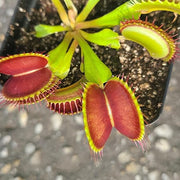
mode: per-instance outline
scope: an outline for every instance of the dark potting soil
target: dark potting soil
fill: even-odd
[[[172,64],[157,60],[151,58],[145,48],[137,44],[130,41],[125,41],[121,43],[121,49],[115,50],[108,47],[102,47],[92,44],[90,44],[99,57],[111,70],[114,76],[123,74],[128,79],[128,83],[133,85],[132,87],[136,89],[135,93],[141,106],[141,108],[147,122],[150,123],[157,119],[161,111],[166,93]],[[46,53],[55,48],[62,40],[64,36],[64,33],[58,33],[42,38],[36,38],[34,35],[34,26],[41,23],[42,24],[57,25],[61,23],[60,19],[56,10],[50,0],[35,0],[27,3],[27,0],[20,0],[16,10],[16,12],[8,31],[7,37],[2,47],[0,56],[5,56],[13,54],[17,54],[27,52],[41,52]],[[143,20],[147,16],[150,23],[156,20],[154,24],[159,25],[163,24],[163,30],[171,27],[172,35],[179,34],[177,26],[180,24],[180,18],[177,18],[173,24],[172,22],[175,17],[173,13],[167,12],[155,12],[142,17]],[[88,17],[88,19],[93,19],[99,17],[108,12],[114,9],[119,5],[127,1],[109,0],[101,0]],[[77,49],[72,60],[71,70],[67,78],[62,81],[61,87],[65,87],[77,81],[82,75],[79,69],[80,63],[80,49]],[[74,0],[75,5],[80,12],[87,0],[77,1],[79,0]],[[8,76],[1,75],[1,85],[7,80]],[[119,33],[119,28],[118,26],[113,29]]]

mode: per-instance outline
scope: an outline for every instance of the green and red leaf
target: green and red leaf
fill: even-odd
[[[48,62],[48,57],[42,54],[34,53],[22,53],[24,54],[19,54],[13,55],[0,59],[0,73],[10,75],[16,75],[26,73],[32,71],[37,70],[46,66]]]
[[[1,93],[1,98],[2,102],[7,103],[18,105],[23,104],[32,104],[40,101],[44,99],[48,96],[53,93],[58,86],[57,86],[59,83],[59,79],[55,76],[52,73],[46,66],[48,61],[48,57],[44,55],[36,53],[27,53],[23,54],[19,54],[3,58],[0,61],[0,73],[11,75],[9,79],[5,83]]]
[[[70,86],[63,88],[57,89],[53,94],[46,98],[47,102],[47,107],[51,110],[57,112],[61,114],[73,114],[78,113],[82,111],[82,99],[83,85],[86,81],[84,77],[83,76],[80,80]]]
[[[94,83],[87,83],[84,91],[83,98],[83,111],[85,130],[88,141],[90,146],[93,151],[98,152],[102,150],[110,134],[112,127],[114,127],[122,134],[126,136],[130,139],[134,141],[138,141],[138,142],[142,141],[145,133],[144,126],[144,120],[139,105],[135,96],[133,92],[126,82],[121,79],[117,78],[113,78],[108,81],[104,87],[100,87],[100,86]]]
[[[106,101],[103,90],[96,84],[94,83],[87,83],[83,96],[83,112],[85,129],[86,135],[90,146],[93,151],[97,152],[102,150],[110,134],[112,127],[110,120],[111,122],[111,120],[108,113],[108,109],[106,105]]]
[[[126,82],[125,83],[122,79],[114,78],[107,82],[105,86],[104,91],[107,97],[112,114],[113,117],[114,127],[122,134],[133,140],[137,140],[138,141],[142,139],[144,134],[144,123],[143,116],[136,98],[133,92]]]

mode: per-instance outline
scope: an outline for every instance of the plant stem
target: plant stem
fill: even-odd
[[[73,11],[75,16],[77,16],[77,10],[74,4],[71,0],[64,0],[65,3],[69,11],[69,9],[72,9]]]
[[[61,2],[59,1],[61,0],[52,0],[52,1],[56,8],[61,19],[63,23],[69,26],[70,24],[68,16]]]
[[[95,28],[112,27],[120,24],[120,21],[122,21],[134,18],[134,19],[138,19],[140,15],[140,12],[138,12],[130,6],[128,2],[126,2],[118,7],[114,10],[103,16],[93,20],[82,22],[77,23],[76,25],[76,29],[80,29]]]
[[[76,20],[76,22],[80,22],[84,21],[92,10],[100,0],[88,0],[87,4],[85,6],[81,12],[78,16]]]

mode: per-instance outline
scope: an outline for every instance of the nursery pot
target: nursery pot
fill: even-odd
[[[121,50],[115,50],[108,47],[101,47],[91,44],[93,49],[104,63],[112,70],[114,76],[123,74],[128,79],[128,83],[133,85],[132,87],[137,89],[135,93],[141,106],[142,112],[146,116],[146,120],[149,124],[157,120],[163,108],[172,68],[172,63],[168,63],[152,59],[144,48],[141,46],[129,41],[125,41],[121,46]],[[47,24],[52,25],[61,23],[58,14],[51,1],[45,0],[33,0],[29,1],[25,0],[19,0],[17,5],[4,41],[0,51],[0,56],[4,56],[28,52],[39,52],[46,53],[56,47],[61,42],[64,35],[63,33],[56,34],[43,38],[36,38],[34,35],[34,26],[38,24]],[[109,0],[108,2],[100,1],[87,19],[93,19],[102,15],[114,9],[125,1]],[[70,85],[79,79],[82,75],[79,70],[80,58],[81,57],[80,52],[77,52],[73,58],[70,75],[62,81],[62,87]],[[172,21],[173,15],[166,12],[155,14],[157,20],[157,24],[161,24],[163,22],[168,22]],[[82,1],[78,1],[78,4],[75,4],[79,11],[81,10],[84,5]],[[8,78],[7,76],[1,75],[1,84],[3,85]],[[153,16],[149,16],[149,21],[152,22]],[[119,32],[119,28],[118,26],[113,29]],[[169,19],[162,18],[165,17]]]

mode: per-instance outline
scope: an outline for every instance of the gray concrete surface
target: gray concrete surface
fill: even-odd
[[[105,147],[103,159],[95,162],[91,158],[86,138],[83,129],[82,115],[70,116],[62,116],[51,112],[42,105],[30,107],[28,111],[21,111],[8,106],[0,108],[0,179],[3,180],[67,180],[144,180],[180,180],[180,136],[179,132],[180,128],[180,57],[179,60],[174,62],[174,66],[166,100],[164,110],[159,119],[152,125],[147,128],[151,147],[144,153],[126,138],[114,131],[111,135]],[[0,0],[0,43],[2,42],[15,6],[18,0]]]

